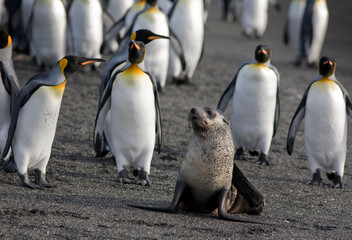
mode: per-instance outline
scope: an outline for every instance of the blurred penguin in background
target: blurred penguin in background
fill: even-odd
[[[287,45],[291,43],[294,49],[295,53],[295,65],[299,65],[301,60],[300,59],[301,50],[300,47],[302,24],[303,17],[306,5],[306,0],[292,0],[289,6],[288,14],[285,27],[284,34],[284,44]]]
[[[170,48],[170,72],[174,83],[189,83],[193,76],[196,68],[200,60],[204,45],[204,22],[203,18],[204,14],[204,5],[203,0],[181,0],[174,3],[173,7],[169,13],[170,28],[180,41],[184,55],[185,63],[182,63],[180,56],[176,53],[174,48]]]
[[[269,0],[244,0],[242,4],[242,14],[241,16],[242,30],[245,36],[249,37],[253,36],[257,38],[261,38],[266,30],[268,17],[268,12]]]
[[[29,42],[30,50],[30,55],[34,57],[38,65],[42,68],[54,66],[58,60],[65,56],[66,50],[66,12],[62,1],[58,0],[48,0],[44,1],[35,1],[30,10],[31,11],[26,31]]]
[[[326,0],[308,0],[304,12],[301,32],[300,49],[301,50],[300,57],[296,63],[297,67],[301,64],[303,60],[307,60],[307,67],[314,67],[317,63],[319,59],[320,53],[324,42],[328,24],[329,14],[327,5]]]
[[[104,11],[108,16],[112,22],[109,24],[104,22],[106,30],[107,29],[109,29],[112,25],[114,23],[118,21],[124,17],[129,9],[134,5],[135,1],[133,0],[118,0],[120,1],[115,0],[111,0],[106,3],[106,6]],[[118,48],[118,43],[116,38],[112,38],[106,43],[107,45],[108,51],[113,52],[115,52]],[[125,29],[121,29],[122,33],[123,35],[125,30]]]
[[[99,0],[88,0],[84,1],[78,0],[73,0],[68,8],[68,41],[69,45],[70,53],[74,55],[83,56],[89,58],[101,58],[100,49],[101,45],[103,41],[103,25],[102,8]],[[96,62],[92,67],[100,65],[100,63]]]

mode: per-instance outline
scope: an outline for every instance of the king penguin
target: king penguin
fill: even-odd
[[[243,3],[241,19],[242,29],[243,33],[247,36],[253,36],[253,35],[258,38],[262,37],[267,27],[268,15],[269,0],[244,0]]]
[[[23,185],[30,188],[52,187],[52,185],[45,180],[46,167],[50,157],[52,144],[53,142],[62,99],[67,79],[70,74],[88,64],[104,60],[100,59],[91,59],[73,56],[66,56],[57,62],[49,71],[37,74],[27,82],[16,98],[12,112],[8,135],[4,149],[2,153],[2,159],[5,159],[9,152],[10,146],[12,149],[12,153],[19,177]],[[28,174],[30,170],[35,170],[35,184],[30,182]],[[3,168],[10,162],[5,160]]]
[[[299,66],[303,60],[307,60],[308,67],[312,67],[315,66],[319,59],[320,53],[324,42],[328,24],[329,17],[329,13],[327,5],[326,0],[307,0],[307,2],[303,18],[301,33],[300,38],[301,36],[300,45],[301,53],[299,61],[297,61],[296,65]]]
[[[170,48],[170,72],[174,82],[178,83],[189,82],[192,78],[196,68],[200,60],[204,45],[204,9],[203,0],[180,0],[175,2],[168,15],[170,23],[170,30],[177,36],[180,41],[185,60],[185,70],[182,66],[182,62],[179,56],[175,51],[174,48]]]
[[[128,59],[128,44],[126,47],[124,43],[120,46],[119,50],[111,57],[104,70],[102,79],[99,90],[99,104],[102,100],[103,93],[107,85],[112,79],[111,77],[119,70],[127,68],[126,64]],[[155,34],[149,30],[145,29],[140,29],[133,33],[131,37],[131,41],[142,41],[145,45],[154,40],[159,39],[169,39],[169,37]],[[100,139],[103,141],[96,141],[95,146],[96,156],[101,157],[105,156],[110,150],[106,141],[105,137]],[[110,124],[109,120],[110,118],[108,113],[105,124],[104,129],[104,136],[109,134],[110,131],[106,131],[106,128],[109,129],[109,124]],[[143,70],[145,70],[145,67],[142,61],[138,66]]]
[[[145,69],[153,76],[157,83],[159,91],[164,87],[165,87],[168,70],[169,60],[169,48],[170,44],[169,41],[155,41],[150,43],[146,46],[148,53],[144,61]],[[138,14],[132,24],[131,29],[132,32],[136,31],[140,29],[148,29],[151,31],[161,35],[168,36],[170,35],[169,30],[168,18],[164,13],[160,11],[158,7],[158,0],[147,0],[147,9]]]
[[[319,64],[319,76],[308,87],[304,94],[291,122],[287,139],[287,153],[291,155],[296,134],[302,120],[304,119],[304,136],[306,149],[311,170],[313,176],[311,184],[320,184],[322,180],[321,178],[320,171],[325,171],[329,179],[333,181],[333,187],[343,188],[342,178],[344,173],[344,166],[346,158],[347,140],[347,116],[352,119],[352,106],[351,101],[347,92],[341,84],[337,80],[335,76],[336,63],[334,59],[329,57],[321,57]]]
[[[218,109],[224,112],[232,97],[232,104],[231,125],[235,147],[236,147],[235,159],[245,159],[244,154],[244,149],[248,150],[251,155],[257,155],[260,151],[258,162],[260,164],[270,165],[267,156],[270,147],[272,139],[275,135],[278,125],[280,109],[279,92],[279,87],[280,77],[276,68],[269,62],[272,54],[270,49],[266,46],[258,45],[255,51],[255,60],[246,63],[240,67],[232,81],[222,95],[218,104]]]
[[[107,138],[108,143],[117,165],[118,175],[118,181],[124,183],[132,183],[128,175],[128,168],[140,168],[137,184],[150,186],[149,176],[151,163],[157,134],[159,153],[161,145],[161,118],[158,93],[156,83],[151,74],[145,72],[138,67],[138,64],[142,62],[145,56],[145,47],[143,43],[138,41],[131,41],[129,45],[128,67],[118,71],[112,76],[106,89],[99,107],[95,123],[94,138],[94,145],[102,140],[105,122],[109,112],[110,124],[109,129],[110,133]]]
[[[36,59],[37,64],[43,68],[46,66],[49,67],[53,66],[58,60],[65,56],[66,52],[66,11],[61,0],[37,0],[32,7],[28,25],[27,26],[27,30],[30,48],[30,55]]]
[[[293,48],[295,52],[295,64],[296,66],[300,64],[300,51],[301,53],[300,44],[301,39],[300,37],[302,26],[302,22],[306,4],[306,0],[292,0],[290,3],[289,7],[288,14],[284,31],[284,44],[287,45],[291,42]]]
[[[83,1],[79,0],[73,0],[68,10],[68,41],[69,45],[70,53],[74,55],[83,56],[90,58],[101,58],[100,49],[101,45],[103,41],[103,27],[102,8],[99,0],[87,0]],[[97,66],[100,63],[97,63],[91,66]]]
[[[4,31],[0,31],[0,86],[0,154],[2,151],[6,143],[7,135],[10,123],[11,113],[12,108],[16,97],[19,91],[19,84],[17,76],[14,67],[12,59],[12,40],[10,36]]]

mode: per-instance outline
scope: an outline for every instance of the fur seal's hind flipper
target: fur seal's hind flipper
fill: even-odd
[[[232,183],[235,187],[237,189],[238,193],[240,193],[249,204],[251,208],[250,211],[253,214],[260,214],[264,206],[264,197],[261,193],[248,179],[237,166],[238,165],[234,164],[232,178]]]
[[[229,220],[231,221],[248,223],[263,224],[267,224],[271,225],[271,223],[268,223],[260,221],[249,219],[238,217],[234,215],[230,214],[228,214],[226,210],[227,204],[227,198],[229,191],[228,189],[224,188],[219,192],[218,199],[218,211],[219,217],[225,220]]]
[[[185,189],[186,185],[183,181],[178,179],[176,183],[175,190],[172,202],[170,204],[168,207],[156,207],[152,206],[134,205],[130,205],[130,204],[127,206],[138,208],[147,210],[163,212],[170,213],[176,213],[178,209],[181,198]]]

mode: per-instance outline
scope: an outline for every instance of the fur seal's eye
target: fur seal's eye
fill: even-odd
[[[217,116],[215,115],[217,114],[210,110],[207,111],[208,116],[213,117]]]

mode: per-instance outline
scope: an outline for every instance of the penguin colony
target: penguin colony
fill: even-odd
[[[210,1],[194,0],[160,0],[120,1],[121,11],[114,16],[112,0],[103,5],[97,0],[63,2],[59,0],[33,1],[24,0],[17,10],[21,20],[19,24],[11,27],[14,39],[4,31],[0,31],[0,142],[1,164],[4,170],[17,172],[24,187],[33,188],[53,187],[46,179],[46,168],[49,161],[65,85],[71,74],[87,65],[95,66],[104,61],[100,55],[105,48],[114,53],[105,67],[99,91],[98,107],[94,130],[94,147],[97,157],[103,157],[110,151],[116,162],[119,182],[150,186],[149,174],[155,143],[159,153],[162,145],[162,124],[159,94],[166,85],[168,77],[177,83],[190,83],[204,48],[204,26]],[[284,44],[292,43],[296,56],[295,65],[299,66],[305,61],[310,68],[318,63],[319,76],[308,87],[292,119],[287,138],[287,151],[291,156],[296,133],[303,120],[305,127],[305,144],[312,175],[311,184],[318,185],[322,183],[321,171],[326,172],[334,188],[344,188],[343,177],[347,146],[347,117],[352,118],[352,104],[347,92],[335,76],[336,62],[332,57],[319,57],[323,46],[329,16],[326,0],[296,0],[291,2],[284,34]],[[245,160],[246,151],[258,157],[258,164],[270,165],[268,153],[279,123],[280,107],[280,75],[275,66],[271,64],[272,52],[267,45],[258,45],[254,52],[254,60],[245,63],[240,67],[220,98],[217,108],[192,108],[190,121],[196,134],[204,133],[199,128],[205,124],[204,111],[210,119],[231,125],[231,137],[224,137],[228,143],[233,141],[235,149],[230,157],[230,172],[241,174],[233,164],[232,160]],[[269,0],[249,0],[242,2],[241,22],[244,36],[261,38],[266,30]],[[13,44],[17,51],[27,52],[34,57],[38,65],[49,70],[33,76],[21,89],[12,62],[12,50]],[[182,165],[176,187],[174,199],[169,208],[160,208],[141,206],[134,207],[175,213],[180,204],[185,206],[199,197],[184,193],[191,182],[189,161]],[[205,200],[212,211],[216,208],[221,217],[228,220],[261,223],[231,216],[224,205],[229,198],[230,180],[236,177],[228,173],[216,201],[208,196]],[[225,119],[222,114],[232,99],[232,112],[230,122]],[[138,178],[134,182],[129,175],[130,168],[138,170]],[[224,1],[224,18],[228,20],[229,1]],[[35,170],[35,182],[30,181],[28,172]],[[241,194],[241,186],[235,186]],[[200,212],[212,212],[196,209]]]

